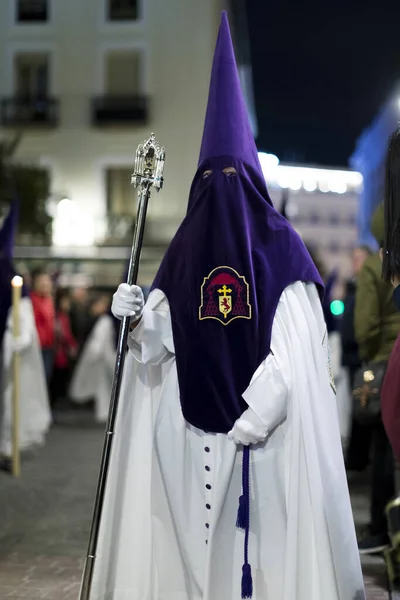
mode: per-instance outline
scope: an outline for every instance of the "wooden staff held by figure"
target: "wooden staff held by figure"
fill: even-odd
[[[110,407],[102,456],[89,542],[80,594],[80,600],[89,600],[95,562],[99,531],[111,454],[111,448],[117,412],[130,325],[130,317],[122,319],[118,340],[116,361],[111,396]],[[130,182],[136,187],[140,187],[138,194],[139,198],[135,228],[128,272],[127,282],[130,286],[136,284],[138,274],[140,257],[143,239],[148,202],[152,186],[159,192],[163,184],[163,171],[165,160],[165,149],[157,143],[153,133],[146,142],[139,145],[136,152],[134,171]]]
[[[20,477],[20,459],[19,440],[20,418],[20,357],[19,352],[14,352],[12,362],[13,384],[12,407],[12,473],[14,477]],[[14,339],[18,338],[21,334],[20,329],[20,304],[23,279],[19,276],[15,276],[12,280],[12,332]]]

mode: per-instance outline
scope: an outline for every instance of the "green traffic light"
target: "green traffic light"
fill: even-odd
[[[344,312],[344,303],[340,300],[336,300],[331,302],[330,307],[331,313],[335,316],[339,316],[343,314]]]

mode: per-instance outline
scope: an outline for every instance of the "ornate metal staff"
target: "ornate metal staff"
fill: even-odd
[[[130,324],[130,318],[126,317],[122,321],[119,334],[109,413],[104,443],[92,522],[89,541],[80,594],[80,600],[89,600],[97,549],[98,539],[110,460],[115,423],[116,419]],[[140,187],[138,194],[139,198],[136,222],[129,265],[127,281],[129,285],[136,284],[138,274],[140,257],[143,240],[146,216],[151,187],[155,188],[157,192],[163,187],[163,172],[165,160],[165,149],[159,145],[152,133],[150,138],[138,146],[136,153],[134,171],[130,182],[136,187]]]

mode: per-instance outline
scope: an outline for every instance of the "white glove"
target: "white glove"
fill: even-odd
[[[30,340],[28,337],[20,336],[16,338],[12,338],[11,345],[12,353],[20,353],[27,349],[28,348],[30,344]]]
[[[140,319],[142,315],[144,306],[144,298],[142,290],[140,287],[135,285],[131,286],[123,282],[118,288],[113,297],[111,309],[112,313],[116,318],[121,319],[125,317],[131,317],[131,321],[134,322]]]
[[[257,444],[265,441],[268,435],[269,431],[268,429],[252,409],[248,408],[235,423],[233,429],[228,434],[228,439],[233,440],[236,445],[242,445],[247,446],[251,444]]]

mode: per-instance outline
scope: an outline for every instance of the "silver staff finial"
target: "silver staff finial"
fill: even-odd
[[[142,185],[152,186],[158,191],[163,187],[163,172],[165,160],[165,148],[160,146],[152,132],[149,139],[139,145],[136,151],[134,170],[131,179],[131,183],[136,187]]]

